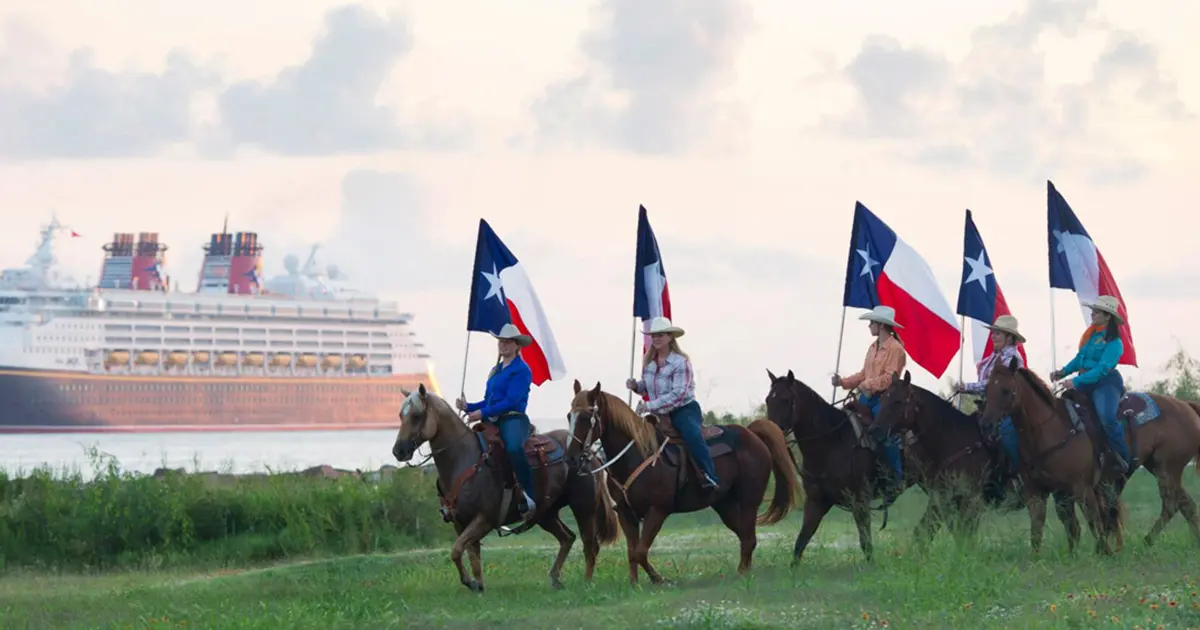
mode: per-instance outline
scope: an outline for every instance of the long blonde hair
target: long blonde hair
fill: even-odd
[[[672,337],[667,348],[664,358],[673,352],[679,354],[686,360],[690,361],[689,355],[682,351],[676,338]],[[655,358],[656,349],[650,344],[644,354],[642,366],[644,370]]]

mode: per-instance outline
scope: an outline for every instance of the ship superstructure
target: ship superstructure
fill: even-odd
[[[336,267],[318,268],[315,246],[303,267],[295,255],[285,258],[286,274],[262,282],[262,249],[254,232],[211,234],[194,293],[177,291],[166,271],[165,250],[156,233],[119,233],[104,247],[105,255],[97,286],[83,287],[58,268],[52,245],[63,227],[55,220],[43,230],[40,246],[23,268],[0,272],[0,432],[207,430],[254,429],[365,429],[394,427],[403,389],[414,389],[420,382],[438,392],[430,360],[412,327],[412,316],[385,302],[351,288]]]

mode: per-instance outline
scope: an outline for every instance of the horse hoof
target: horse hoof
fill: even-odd
[[[554,590],[561,590],[565,588],[563,584],[557,579],[551,579],[551,588]]]
[[[471,580],[464,585],[471,591],[477,593],[484,593],[484,586],[479,582],[475,580]]]
[[[1153,538],[1148,535],[1144,537],[1144,542],[1145,546],[1150,547],[1153,545]]]

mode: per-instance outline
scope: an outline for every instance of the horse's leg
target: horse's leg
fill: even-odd
[[[1062,524],[1067,535],[1069,553],[1075,553],[1081,534],[1081,528],[1075,508],[1075,501],[1068,495],[1055,493],[1053,497],[1056,514]]]
[[[932,489],[928,494],[927,507],[914,532],[914,538],[921,549],[927,548],[937,531],[942,526],[940,492]]]
[[[1040,552],[1043,539],[1046,513],[1046,501],[1048,493],[1041,490],[1033,490],[1028,484],[1025,488],[1025,498],[1030,520],[1030,539],[1032,551],[1036,554]]]
[[[868,501],[865,498],[859,501],[856,501],[852,512],[858,531],[861,548],[868,562],[873,561],[873,547],[870,528],[871,522],[871,515]]]
[[[1182,471],[1169,470],[1165,467],[1158,467],[1156,478],[1160,495],[1161,509],[1159,517],[1143,540],[1147,546],[1151,546],[1167,525],[1179,507],[1179,495],[1182,489],[1180,479]]]
[[[467,526],[463,528],[453,545],[451,554],[452,560],[459,572],[461,583],[474,592],[483,592],[483,581],[468,577],[462,562],[463,552],[470,546],[478,543],[491,529],[484,515],[480,513],[475,516]]]
[[[1106,525],[1106,516],[1101,510],[1101,502],[1096,488],[1090,487],[1077,488],[1075,493],[1077,497],[1081,496],[1086,518],[1089,522],[1089,526],[1096,539],[1096,554],[1112,555],[1112,550]]]
[[[654,540],[660,531],[669,513],[659,507],[651,507],[642,522],[641,535],[635,553],[638,562],[651,579],[652,584],[660,584],[664,581],[662,577],[649,562],[648,555]]]
[[[622,500],[617,507],[618,519],[627,543],[627,557],[629,569],[629,577],[630,585],[636,585],[638,578],[638,566],[636,551],[638,542],[640,538],[640,529],[639,520],[635,513]]]
[[[467,552],[468,557],[474,578],[480,585],[480,589],[483,589],[482,565],[481,556],[481,541],[477,540],[467,546]]]
[[[802,526],[794,544],[793,560],[791,564],[794,568],[800,562],[802,555],[818,528],[820,523],[833,506],[815,497],[806,491]]]
[[[719,503],[713,506],[725,525],[738,536],[740,544],[740,560],[738,568],[739,575],[744,575],[751,569],[753,554],[757,546],[756,529],[756,515],[754,506],[741,505],[736,496],[728,496]]]
[[[1177,491],[1177,498],[1180,512],[1183,514],[1189,525],[1193,538],[1197,545],[1200,545],[1200,519],[1197,514],[1197,506],[1193,500],[1181,486]]]
[[[557,539],[560,545],[559,550],[549,574],[552,589],[562,589],[563,585],[560,580],[562,567],[576,539],[576,535],[564,524],[558,514],[558,509],[554,508],[543,516],[538,525]]]
[[[585,561],[585,582],[590,582],[593,578],[594,569],[600,546],[599,535],[595,515],[599,508],[594,496],[581,496],[577,493],[571,497],[570,506],[579,530],[579,537],[582,538]],[[595,483],[603,483],[603,480],[596,480]],[[591,495],[590,491],[584,495]]]

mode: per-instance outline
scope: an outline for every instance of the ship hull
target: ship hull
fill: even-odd
[[[109,375],[48,371],[0,369],[0,434],[25,433],[87,433],[98,432],[362,430],[396,429],[403,389],[412,390],[422,383],[435,392],[438,388],[429,374],[402,375],[383,378],[260,377],[230,376]]]

